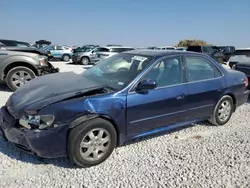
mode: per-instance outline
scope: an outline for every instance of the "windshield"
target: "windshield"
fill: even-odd
[[[119,90],[122,89],[128,85],[140,72],[144,70],[147,65],[152,62],[153,58],[154,57],[152,57],[137,55],[128,54],[124,53],[124,54],[120,53],[112,56],[99,62],[98,64],[87,70],[82,73],[82,76],[95,81],[115,90]]]
[[[31,45],[29,43],[21,42],[16,42],[17,46],[20,47],[30,47]]]
[[[214,48],[210,46],[205,46],[204,48],[203,46],[203,51],[207,53],[211,53],[215,52]]]

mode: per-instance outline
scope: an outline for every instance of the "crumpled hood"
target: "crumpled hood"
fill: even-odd
[[[34,79],[24,85],[16,91],[11,95],[7,102],[7,107],[10,113],[15,117],[17,117],[25,110],[30,106],[36,106],[36,109],[31,110],[39,110],[44,107],[48,105],[68,98],[77,95],[90,91],[95,89],[102,88],[102,85],[86,78],[73,72],[66,72],[64,73],[58,73],[42,76]]]

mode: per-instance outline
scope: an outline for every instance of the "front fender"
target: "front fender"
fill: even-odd
[[[125,138],[127,133],[126,124],[126,95],[106,94],[108,95],[101,95],[94,97],[87,98],[83,97],[67,100],[57,102],[53,104],[49,105],[42,109],[37,113],[42,114],[55,114],[55,124],[68,124],[71,129],[85,122],[98,117],[105,119],[111,122],[115,127],[119,136],[120,144]]]
[[[98,117],[100,117],[96,114],[89,114],[87,115],[83,115],[77,118],[72,122],[71,123],[69,127],[69,128],[73,129],[71,128],[74,128],[79,125],[83,123]]]

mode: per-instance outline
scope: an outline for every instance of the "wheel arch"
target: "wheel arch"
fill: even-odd
[[[96,114],[93,114],[89,115],[84,115],[77,118],[70,124],[69,128],[72,129],[82,124],[97,118],[100,118],[109,122],[113,125],[116,131],[117,135],[117,146],[119,146],[124,143],[124,138],[121,136],[119,127],[118,126],[112,118],[107,115],[100,115]]]
[[[7,65],[3,70],[3,79],[7,78],[6,77],[6,76],[10,70],[16,67],[25,67],[30,69],[34,72],[37,77],[38,75],[39,74],[37,69],[31,64],[26,62],[18,61],[15,62],[13,62]]]
[[[89,56],[83,55],[81,58],[82,61],[82,58],[87,58],[90,62],[90,57]]]

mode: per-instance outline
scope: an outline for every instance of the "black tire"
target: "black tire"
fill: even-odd
[[[6,83],[9,88],[13,91],[16,91],[21,85],[20,83],[19,87],[15,84],[14,83],[15,80],[14,80],[13,76],[19,72],[25,72],[25,75],[29,75],[30,78],[25,81],[27,82],[36,77],[36,74],[30,69],[26,67],[20,66],[16,67],[15,67],[10,70],[7,74],[6,79]]]
[[[210,123],[217,126],[221,126],[226,124],[230,119],[234,110],[234,106],[233,99],[228,95],[226,95],[222,97],[218,102],[214,110],[213,115],[209,120]],[[225,120],[222,121],[220,117],[220,112],[218,111],[222,108],[222,104],[224,104],[227,103],[230,105],[230,109],[228,111],[228,115]]]
[[[113,125],[109,122],[105,120],[100,118],[96,118],[76,127],[71,130],[68,137],[67,146],[67,150],[69,159],[75,164],[80,167],[89,167],[97,165],[101,163],[107,159],[111,154],[116,146],[117,140],[117,136],[116,131]],[[106,146],[107,146],[106,152],[101,153],[100,155],[104,155],[97,159],[92,161],[88,159],[84,159],[84,155],[82,158],[82,153],[88,153],[90,153],[86,151],[91,151],[93,153],[88,155],[88,158],[92,157],[94,152],[96,152],[95,147],[99,147],[95,143],[93,147],[93,142],[90,141],[92,140],[85,140],[88,141],[83,143],[88,143],[86,149],[81,148],[81,144],[83,140],[88,138],[88,133],[92,131],[99,130],[99,129],[106,130],[109,135],[107,136],[111,139],[107,142]],[[97,138],[98,135],[94,137]],[[103,144],[101,147],[106,144]]]
[[[70,55],[66,54],[65,53],[62,57],[62,59],[64,62],[68,62],[70,59],[71,58]]]
[[[82,57],[80,63],[82,65],[88,65],[90,62],[89,58],[87,57]]]

